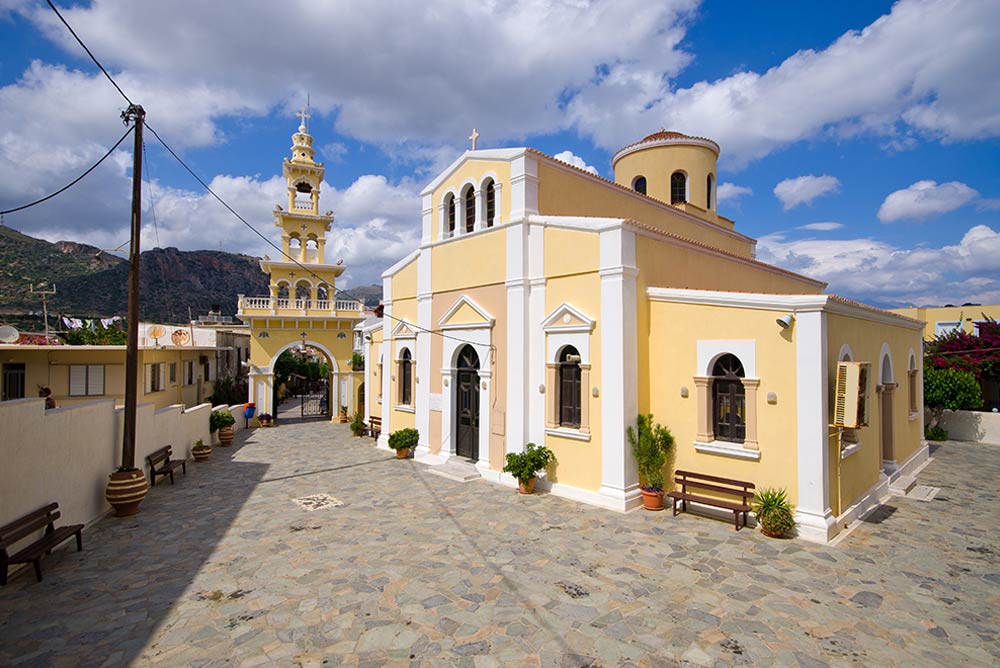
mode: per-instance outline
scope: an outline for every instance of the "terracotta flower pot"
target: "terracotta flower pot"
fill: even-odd
[[[207,461],[210,457],[212,451],[211,448],[200,449],[192,449],[192,454],[196,462],[197,461]]]
[[[148,484],[142,469],[132,469],[125,471],[116,471],[109,475],[109,480],[105,493],[105,497],[110,505],[114,508],[116,516],[121,517],[133,515],[139,511],[139,507],[148,492]]]
[[[518,480],[518,492],[521,494],[525,494],[529,495],[534,493],[534,489],[536,481],[536,477],[533,477],[528,480],[523,482]]]
[[[220,427],[218,431],[220,443],[221,446],[226,447],[230,446],[232,444],[234,437],[234,428],[231,426]]]
[[[663,509],[664,491],[652,491],[641,489],[643,503],[643,507],[647,510],[658,511]]]
[[[407,459],[409,455],[409,449],[403,448],[405,449],[399,449],[395,450],[397,459]]]

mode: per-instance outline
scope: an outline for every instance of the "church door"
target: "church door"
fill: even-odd
[[[456,455],[478,461],[479,449],[479,367],[479,358],[472,346],[466,345],[459,354],[456,384]]]

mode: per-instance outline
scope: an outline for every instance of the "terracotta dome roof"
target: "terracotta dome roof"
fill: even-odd
[[[708,138],[704,137],[688,135],[674,131],[668,131],[663,129],[648,135],[641,140],[628,145],[620,149],[615,154],[612,159],[613,164],[620,158],[627,154],[639,149],[643,144],[664,141],[674,140],[678,143],[688,143],[684,140],[687,140],[694,144],[705,146],[711,149],[718,155],[720,152],[720,148],[716,142]]]

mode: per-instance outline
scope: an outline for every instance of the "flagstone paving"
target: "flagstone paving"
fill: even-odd
[[[896,497],[836,546],[770,540],[751,530],[734,532],[728,523],[691,515],[641,512],[621,515],[545,495],[526,497],[482,481],[462,484],[431,475],[423,465],[374,448],[370,439],[351,438],[346,425],[312,422],[241,433],[232,449],[216,449],[209,464],[191,464],[175,485],[158,484],[134,518],[103,520],[86,531],[84,552],[61,549],[47,559],[43,583],[22,572],[0,591],[0,666],[187,666],[197,668],[268,666],[567,666],[987,666],[1000,664],[1000,536],[996,518],[1000,447],[946,442],[919,481],[941,489],[932,502]]]

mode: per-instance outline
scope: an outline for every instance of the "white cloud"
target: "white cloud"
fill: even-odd
[[[838,191],[840,186],[839,180],[833,176],[825,175],[819,176],[808,175],[795,178],[783,180],[776,185],[773,192],[782,203],[784,210],[789,210],[801,204],[809,204],[820,196]]]
[[[938,304],[970,301],[995,304],[1000,298],[1000,233],[985,225],[970,228],[957,244],[936,248],[924,247],[902,248],[868,238],[836,240],[787,240],[781,233],[761,237],[758,244],[758,259],[828,282],[830,291],[877,305],[896,306],[911,304]]]
[[[598,171],[595,167],[586,163],[584,159],[576,155],[568,149],[552,156],[556,159],[574,166],[590,173],[597,175]]]
[[[817,231],[832,231],[837,229],[844,228],[843,224],[836,222],[818,222],[799,226],[797,229]]]
[[[830,134],[843,137],[869,132],[899,140],[889,145],[906,148],[910,131],[947,142],[1000,136],[1000,78],[1000,44],[993,26],[1000,25],[1000,4],[992,0],[900,0],[891,11],[862,30],[850,30],[824,49],[799,51],[765,72],[742,71],[716,81],[701,81],[687,88],[673,88],[663,69],[625,62],[612,67],[608,75],[593,86],[584,87],[569,105],[575,124],[611,151],[635,139],[635,129],[660,127],[710,137],[722,144],[723,159],[738,167],[799,140]]]
[[[752,189],[748,187],[726,182],[717,185],[717,198],[719,202],[734,201],[741,197],[752,194]]]
[[[977,199],[978,193],[967,185],[956,181],[939,184],[932,180],[921,180],[904,189],[898,190],[888,195],[879,208],[877,215],[880,221],[887,223],[907,219],[921,220],[955,210]]]

